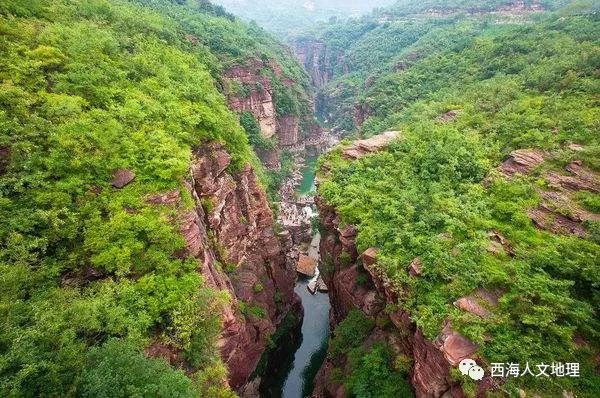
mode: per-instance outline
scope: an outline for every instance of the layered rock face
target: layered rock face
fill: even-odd
[[[301,142],[300,125],[300,115],[277,115],[276,100],[273,85],[269,77],[264,74],[265,69],[271,71],[275,77],[281,81],[283,85],[290,87],[296,84],[284,76],[279,65],[273,62],[267,63],[256,59],[251,65],[236,66],[228,70],[224,76],[229,87],[227,94],[230,108],[236,112],[250,112],[259,123],[261,135],[265,138],[276,138],[278,143],[277,149],[269,150],[261,150],[257,151],[264,165],[271,169],[279,168],[279,159],[280,149],[297,146]]]
[[[344,58],[341,54],[335,55],[327,48],[326,44],[321,41],[304,39],[298,40],[292,44],[295,54],[308,73],[314,86],[320,88],[324,87],[327,83],[333,79],[333,70],[334,66],[339,67],[343,73],[349,73],[349,68]]]
[[[398,298],[390,282],[378,275],[376,266],[377,258],[377,250],[372,248],[362,253],[357,252],[355,241],[357,230],[351,226],[342,227],[335,209],[324,203],[321,199],[317,200],[322,227],[321,252],[323,267],[323,277],[328,287],[332,308],[330,316],[333,327],[344,319],[352,309],[359,309],[379,324],[386,324],[394,325],[383,328],[375,327],[366,340],[367,344],[378,342],[386,342],[397,355],[405,355],[413,359],[413,363],[410,379],[417,397],[464,397],[464,393],[459,385],[450,378],[450,370],[456,363],[474,352],[478,348],[448,327],[434,342],[427,340],[422,333],[411,321],[407,313],[403,311],[390,309],[397,308]],[[345,396],[344,388],[330,378],[334,365],[328,358],[317,376],[316,387],[313,396],[319,398]],[[413,267],[419,273],[418,260]]]
[[[585,225],[588,221],[596,222],[600,221],[600,214],[584,209],[577,203],[576,196],[578,192],[585,191],[596,194],[600,193],[600,176],[580,160],[575,160],[568,164],[563,171],[555,170],[545,172],[542,176],[546,182],[549,189],[537,188],[542,200],[538,207],[529,210],[528,214],[536,227],[557,234],[575,235],[585,239],[589,234]],[[535,150],[527,149],[520,149],[512,152],[499,168],[500,172],[509,178],[521,174],[525,175],[530,174],[546,161],[552,159],[552,155]],[[580,152],[583,148],[576,145],[568,148],[575,153]]]
[[[228,97],[230,107],[234,110],[240,112],[246,111],[252,113],[257,120],[260,126],[262,135],[267,138],[273,137],[276,133],[277,127],[277,121],[276,112],[273,100],[271,83],[267,76],[261,75],[261,71],[264,65],[261,61],[255,61],[252,65],[246,66],[236,66],[226,72],[224,76],[226,80],[235,82],[240,86],[236,87],[242,92],[230,91]]]
[[[277,326],[291,308],[299,302],[293,291],[295,276],[294,270],[286,268],[285,256],[273,231],[274,221],[264,190],[258,183],[256,175],[250,166],[237,173],[227,172],[231,158],[219,144],[204,145],[195,151],[190,180],[186,184],[195,204],[194,208],[180,215],[180,227],[187,244],[187,253],[199,261],[199,269],[209,286],[229,293],[232,302],[224,310],[224,325],[219,345],[223,359],[229,370],[229,383],[235,389],[239,389],[248,381],[267,345],[268,338],[275,332]],[[175,192],[154,199],[160,203],[168,204],[180,197]]]
[[[311,78],[311,80],[315,87],[320,88],[324,86],[332,77],[331,73],[324,70],[321,66],[323,62],[321,58],[326,52],[326,48],[324,43],[315,41],[304,40],[295,42],[293,46],[295,54],[308,73]]]

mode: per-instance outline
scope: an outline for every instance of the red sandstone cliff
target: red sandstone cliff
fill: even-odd
[[[316,40],[304,39],[299,39],[292,44],[295,53],[298,59],[305,68],[310,77],[313,84],[316,88],[321,88],[333,79],[334,68],[341,68],[341,72],[346,73],[350,71],[346,61],[341,53],[336,54],[331,51],[324,42]]]
[[[284,76],[280,66],[273,61],[268,63],[256,60],[248,65],[240,65],[230,68],[225,74],[226,93],[231,109],[238,113],[245,112],[251,113],[258,122],[262,136],[266,138],[276,137],[278,144],[277,148],[270,151],[259,150],[258,155],[266,166],[271,169],[278,168],[279,152],[281,148],[294,147],[301,142],[300,123],[302,117],[310,117],[295,114],[283,115],[278,115],[273,83],[264,71],[269,71],[285,86],[292,87],[297,83]],[[309,102],[308,93],[305,100]]]
[[[185,184],[195,203],[194,208],[179,212],[180,230],[186,241],[186,255],[194,257],[198,260],[198,271],[202,273],[207,284],[215,289],[228,292],[232,299],[223,312],[224,324],[219,346],[223,360],[229,370],[229,382],[233,389],[240,389],[247,381],[265,350],[269,338],[289,310],[299,302],[293,291],[295,271],[286,267],[285,256],[273,230],[274,220],[263,188],[258,184],[256,175],[250,165],[237,173],[228,172],[231,156],[218,144],[209,144],[199,148],[194,152],[190,179]],[[148,199],[151,203],[169,205],[180,203],[180,192],[176,191]]]
[[[459,339],[455,341],[453,335],[443,335],[435,342],[428,341],[413,323],[405,312],[400,311],[392,312],[385,309],[387,304],[397,304],[398,298],[390,284],[378,276],[372,267],[376,262],[376,249],[370,249],[359,255],[355,245],[356,229],[350,225],[342,227],[335,209],[316,198],[322,225],[322,235],[320,248],[324,270],[323,277],[328,286],[332,309],[330,314],[332,326],[336,325],[344,319],[352,309],[359,309],[373,319],[388,319],[392,326],[384,329],[377,326],[366,340],[386,342],[398,354],[405,355],[413,359],[410,378],[417,397],[436,397],[455,398],[464,397],[464,393],[458,384],[451,379],[450,374],[451,363],[447,358],[449,352],[454,354],[468,347]],[[330,376],[334,366],[328,358],[317,375],[316,386],[313,396],[317,398],[334,397],[345,397],[344,387],[331,380]],[[364,283],[357,283],[359,274],[368,280]],[[365,275],[363,269],[367,271]]]

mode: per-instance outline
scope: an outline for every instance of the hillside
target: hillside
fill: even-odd
[[[563,3],[455,2],[429,2],[416,7],[407,2],[354,23],[333,26],[315,36],[308,35],[296,42],[308,68],[321,87],[318,113],[333,127],[352,137],[374,137],[370,140],[347,142],[321,160],[319,192],[323,239],[321,248],[338,328],[331,343],[330,356],[320,375],[324,391],[333,392],[340,384],[360,397],[373,384],[392,389],[387,380],[404,375],[419,396],[487,396],[491,394],[552,397],[570,393],[586,398],[600,395],[598,354],[600,259],[600,169],[599,114],[600,19],[589,3],[579,2],[562,7]],[[529,365],[580,362],[581,377],[486,377],[478,383],[460,374],[455,365],[468,355],[489,371],[493,363]],[[400,131],[392,141],[379,132]],[[368,358],[379,365],[373,367],[359,358]],[[342,356],[337,346],[346,347]]]
[[[296,145],[304,131],[298,125],[312,123],[307,77],[285,48],[258,27],[246,25],[224,11],[205,2],[184,4],[165,0],[9,0],[0,2],[0,272],[3,286],[0,295],[0,396],[110,396],[230,396],[249,379],[276,328],[297,302],[292,290],[295,274],[286,268],[285,256],[275,236],[273,215],[264,192],[267,185],[274,191],[282,177],[277,164],[266,173],[249,143],[268,138],[275,155],[286,145]],[[239,117],[256,122],[253,112],[261,116],[259,107],[242,108],[247,99],[228,90],[238,78],[234,71],[262,74],[262,94],[273,113],[265,116],[274,126],[270,132],[241,127]],[[287,138],[281,119],[295,135]]]
[[[398,2],[395,7],[380,10],[362,18],[317,29],[298,35],[291,40],[296,51],[320,92],[317,104],[317,112],[320,118],[332,127],[350,131],[361,125],[374,110],[368,99],[380,96],[375,92],[377,84],[384,85],[399,75],[407,68],[429,55],[451,47],[458,51],[494,26],[498,29],[515,24],[532,24],[543,12],[559,8],[565,2],[516,2],[507,0],[492,2],[471,2],[467,1],[445,2]],[[446,84],[461,84],[457,81],[440,80],[437,87],[421,87],[422,92],[411,93],[414,99],[426,92],[436,91]],[[568,14],[577,13],[590,7],[586,2],[577,2],[561,11]]]

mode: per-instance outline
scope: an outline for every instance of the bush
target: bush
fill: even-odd
[[[330,352],[333,358],[339,358],[346,354],[352,348],[360,346],[374,326],[374,322],[369,318],[360,310],[353,309],[349,313],[347,317],[335,328],[330,346]]]
[[[409,383],[405,378],[407,376],[394,371],[392,365],[392,354],[390,349],[386,346],[382,344],[377,344],[367,352],[356,355],[351,361],[351,373],[345,384],[350,394],[359,398],[394,398],[399,397],[406,398],[414,396]]]
[[[89,353],[87,363],[82,375],[81,386],[81,396],[94,398],[163,397],[197,397],[198,393],[189,378],[181,371],[172,369],[163,359],[148,359],[130,343],[123,340],[113,339],[106,342],[103,346],[92,348]]]

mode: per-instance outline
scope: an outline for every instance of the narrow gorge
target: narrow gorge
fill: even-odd
[[[600,396],[600,23],[597,4],[583,0],[376,0],[243,0],[0,0],[0,225],[0,397],[362,398],[596,398]]]

